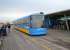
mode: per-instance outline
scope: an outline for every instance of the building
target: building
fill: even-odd
[[[45,27],[53,28],[58,29],[68,30],[69,32],[70,28],[70,9],[62,11],[49,14],[46,14],[45,17]]]

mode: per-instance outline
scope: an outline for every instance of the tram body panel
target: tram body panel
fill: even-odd
[[[44,35],[48,33],[48,29],[46,28],[31,28],[27,26],[22,25],[24,26],[20,27],[22,26],[18,26],[18,28],[20,31],[26,33],[30,35]],[[19,29],[19,28],[20,28],[21,29]]]
[[[29,30],[29,33],[32,35],[45,35],[47,33],[47,29],[43,28],[33,28]]]

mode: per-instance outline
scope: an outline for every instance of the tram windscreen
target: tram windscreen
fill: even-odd
[[[44,19],[44,15],[33,15],[32,18],[32,27],[41,27],[43,24]]]

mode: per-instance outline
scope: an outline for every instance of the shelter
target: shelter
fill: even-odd
[[[62,11],[61,11],[49,14],[46,14],[45,17],[45,26],[49,27],[50,28],[56,28],[61,29],[65,29],[69,31],[70,29],[70,9]]]

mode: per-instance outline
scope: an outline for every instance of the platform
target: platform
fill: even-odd
[[[57,34],[57,32],[51,30],[49,30],[49,34],[45,36],[29,36],[21,32],[17,31],[14,28],[12,30],[11,33],[8,33],[8,36],[7,37],[5,37],[5,39],[3,40],[3,45],[1,46],[0,50],[67,50],[70,49],[70,48],[66,47],[66,46],[64,46],[57,43],[57,40],[56,39],[58,39],[58,38],[55,38],[57,35],[54,37],[51,33],[54,33],[54,32]],[[58,36],[61,36],[61,34],[58,34]],[[67,35],[64,37],[69,36]],[[59,33],[59,32],[58,32]],[[62,38],[62,37],[61,38]],[[55,43],[56,42],[56,43]]]

